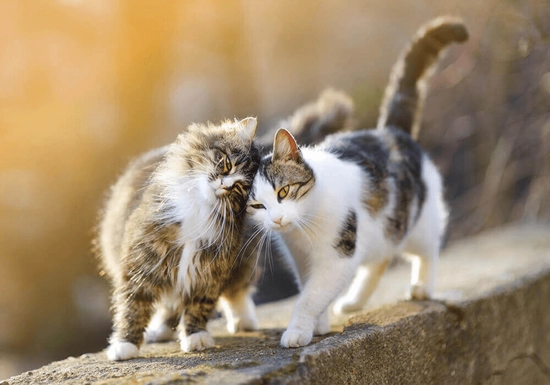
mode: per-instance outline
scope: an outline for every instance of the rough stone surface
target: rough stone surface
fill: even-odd
[[[215,348],[199,353],[181,353],[177,343],[153,344],[142,347],[142,358],[120,363],[108,362],[104,352],[69,358],[5,380],[10,384],[171,384],[341,384],[550,384],[550,226],[541,224],[500,229],[453,245],[445,251],[438,270],[437,299],[433,301],[404,301],[409,271],[408,264],[399,264],[386,274],[367,309],[351,317],[332,319],[333,331],[327,338],[316,337],[310,346],[297,349],[279,348],[279,338],[290,316],[294,299],[259,307],[262,331],[231,336],[223,331],[223,319],[212,322],[211,328],[216,338]]]

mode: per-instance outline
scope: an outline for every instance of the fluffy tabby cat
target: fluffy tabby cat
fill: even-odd
[[[107,353],[110,360],[125,360],[138,356],[146,327],[149,340],[171,339],[177,325],[181,323],[180,336],[181,348],[185,351],[201,350],[215,345],[206,328],[206,324],[220,296],[224,302],[229,331],[233,332],[239,329],[257,329],[257,323],[248,283],[255,261],[240,254],[248,195],[260,160],[259,152],[253,144],[257,123],[255,118],[248,118],[238,122],[225,121],[221,124],[191,125],[171,145],[146,153],[133,162],[114,186],[99,229],[99,248],[105,269],[113,284],[114,330]]]
[[[411,299],[426,299],[432,295],[436,268],[442,236],[446,226],[447,212],[443,199],[441,177],[435,166],[411,136],[416,126],[425,92],[422,82],[427,72],[437,60],[442,49],[453,42],[464,42],[469,37],[461,21],[448,18],[441,18],[431,22],[419,31],[394,68],[381,110],[381,115],[377,130],[363,130],[332,135],[314,147],[299,147],[290,133],[282,128],[275,135],[273,153],[263,158],[254,182],[248,210],[254,221],[269,233],[279,234],[292,255],[301,285],[301,292],[290,323],[280,340],[283,347],[307,346],[314,334],[326,334],[329,330],[328,305],[352,282],[347,292],[336,304],[336,311],[347,312],[362,308],[375,287],[393,255],[406,254],[412,258]]]

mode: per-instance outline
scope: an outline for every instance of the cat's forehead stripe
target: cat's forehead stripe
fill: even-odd
[[[301,163],[280,161],[273,162],[270,157],[266,157],[262,161],[260,168],[260,174],[265,180],[271,184],[274,189],[287,185],[301,183],[305,184],[314,176],[313,171],[305,162],[299,162]]]

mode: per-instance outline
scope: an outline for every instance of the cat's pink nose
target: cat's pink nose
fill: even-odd
[[[283,217],[278,217],[272,220],[272,221],[275,226],[280,229],[284,229],[288,228],[289,224],[289,222],[283,220]]]

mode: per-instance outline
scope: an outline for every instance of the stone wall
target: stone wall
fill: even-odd
[[[263,330],[231,336],[224,332],[222,319],[212,321],[211,328],[217,339],[215,348],[202,352],[188,354],[180,353],[178,343],[152,344],[142,348],[142,358],[120,363],[110,363],[103,352],[69,358],[11,378],[0,384],[96,384],[184,384],[188,383],[263,384],[550,384],[550,226],[542,224],[504,228],[453,244],[444,252],[439,269],[436,299],[432,301],[404,301],[409,270],[407,264],[398,264],[385,275],[368,309],[351,317],[332,319],[333,331],[328,337],[315,337],[311,345],[298,349],[283,349],[278,345],[281,332],[289,319],[294,298],[258,307]]]

